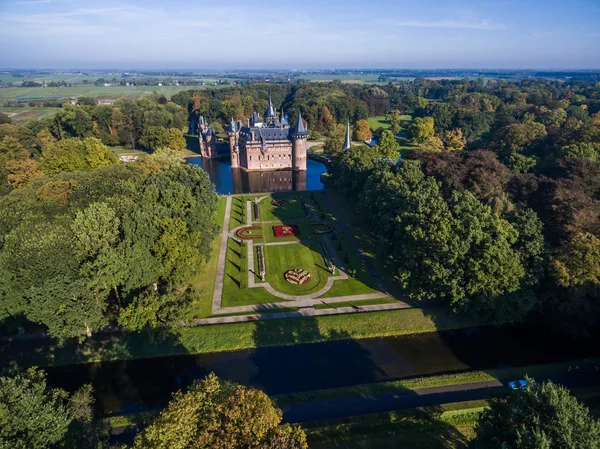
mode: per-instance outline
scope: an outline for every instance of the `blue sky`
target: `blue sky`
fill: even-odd
[[[146,0],[0,0],[0,68],[232,69],[237,68],[473,68],[600,68],[600,0],[499,0],[491,1],[419,0],[331,0],[260,1]]]

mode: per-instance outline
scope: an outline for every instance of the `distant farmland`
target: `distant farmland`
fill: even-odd
[[[96,86],[83,86],[82,85],[69,87],[40,87],[22,88],[16,87],[0,88],[0,100],[15,100],[18,98],[38,98],[59,97],[64,98],[81,96],[94,97],[141,97],[149,95],[155,92],[162,94],[169,98],[174,94],[184,90],[201,88],[204,86],[116,86],[112,87]]]

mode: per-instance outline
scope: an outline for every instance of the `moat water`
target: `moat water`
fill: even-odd
[[[294,191],[321,190],[324,186],[320,179],[327,170],[324,164],[311,160],[307,160],[307,170],[303,172],[296,172],[284,170],[276,171],[247,172],[239,169],[232,169],[230,159],[221,160],[198,157],[187,158],[188,163],[200,166],[208,173],[211,180],[216,185],[216,190],[218,194]]]
[[[124,413],[164,406],[171,397],[172,393],[213,372],[222,378],[262,389],[269,394],[281,394],[448,373],[476,369],[522,366],[566,361],[600,354],[600,349],[595,338],[573,342],[542,329],[521,326],[517,327],[467,329],[407,336],[260,348],[248,350],[95,363],[47,368],[49,384],[72,391],[87,382],[93,385],[98,404],[105,414]],[[319,335],[318,323],[312,319],[298,320],[279,320],[281,338],[291,341],[299,334]],[[270,341],[274,333],[273,324],[257,322],[254,336],[257,345]]]

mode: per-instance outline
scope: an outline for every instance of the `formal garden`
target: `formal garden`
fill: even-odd
[[[223,314],[230,307],[287,302],[293,305],[293,301],[310,299],[323,304],[325,298],[352,296],[381,293],[375,281],[361,260],[357,250],[337,221],[321,192],[285,192],[287,193],[241,195],[232,197],[221,306]],[[379,301],[394,301],[390,297]]]

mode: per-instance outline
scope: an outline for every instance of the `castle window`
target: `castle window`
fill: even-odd
[[[250,161],[252,161],[252,156],[248,156],[250,157]]]

